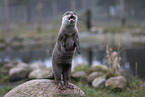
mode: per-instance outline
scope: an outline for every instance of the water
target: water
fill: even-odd
[[[82,64],[87,65],[88,63],[85,58],[84,59],[81,55],[78,55],[74,56],[74,57],[72,61],[72,68],[79,64]],[[34,60],[30,62],[33,63],[37,63],[35,62],[39,63],[43,63],[47,66],[45,67],[52,67],[52,57],[50,57],[44,60]],[[97,62],[96,61],[96,63],[97,63]]]
[[[51,67],[52,65],[52,50],[54,49],[49,49],[49,50],[48,52],[48,48],[35,48],[37,49],[22,50],[24,49],[16,50],[8,50],[0,51],[0,62],[7,61],[5,62],[10,62],[11,60],[14,61],[19,62],[34,63],[43,63],[47,66],[45,67]],[[76,52],[72,61],[72,66],[74,67],[78,64],[83,64],[87,65],[88,63],[87,56],[86,58],[87,53],[87,51],[86,53],[83,49],[81,52],[82,52],[79,56]],[[96,60],[94,59],[96,58],[93,58],[92,63],[95,64],[99,64],[100,62]]]

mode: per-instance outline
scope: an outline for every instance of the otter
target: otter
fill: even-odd
[[[72,11],[67,11],[63,16],[62,20],[62,24],[59,31],[59,34],[58,34],[55,46],[53,50],[52,57],[52,65],[53,69],[51,74],[44,78],[55,78],[55,82],[56,82],[60,89],[66,89],[67,87],[73,89],[74,87],[70,84],[68,82],[70,78],[71,73],[72,61],[73,56],[76,50],[78,54],[80,54],[80,50],[79,41],[77,25],[78,18],[76,14]],[[61,77],[62,75],[63,80],[62,82]]]

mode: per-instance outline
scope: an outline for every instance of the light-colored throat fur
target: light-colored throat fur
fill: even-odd
[[[68,34],[66,35],[71,36],[73,34],[77,33],[78,31],[77,27],[72,26],[74,27],[70,26],[65,27],[61,26],[60,30],[61,28],[60,33]]]

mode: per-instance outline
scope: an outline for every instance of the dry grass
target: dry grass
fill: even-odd
[[[107,62],[109,65],[108,69],[109,67],[109,69],[107,73],[107,78],[113,76],[121,75],[120,74],[119,70],[120,68],[120,63],[121,57],[119,56],[120,44],[120,42],[118,46],[118,51],[113,51],[113,49],[108,47],[107,45],[106,50],[106,58]]]

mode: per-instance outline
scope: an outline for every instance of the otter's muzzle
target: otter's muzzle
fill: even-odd
[[[75,16],[71,15],[68,20],[72,23],[74,23],[76,18]]]

